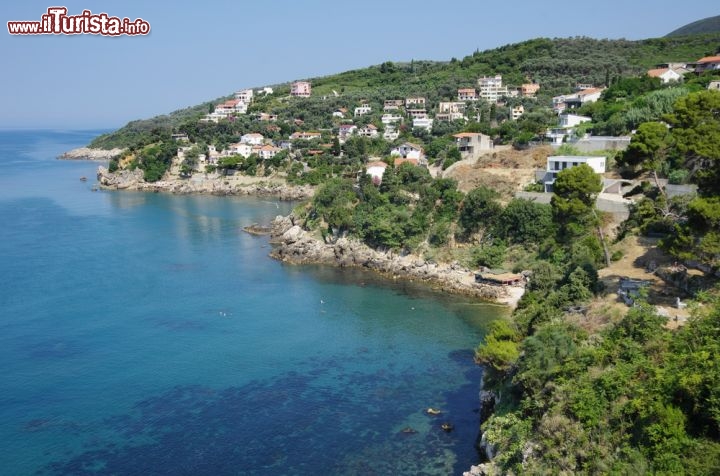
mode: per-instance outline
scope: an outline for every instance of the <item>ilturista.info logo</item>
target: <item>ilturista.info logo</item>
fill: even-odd
[[[94,14],[89,10],[83,10],[81,14],[75,15],[68,15],[67,7],[49,7],[46,13],[42,15],[40,21],[7,21],[8,32],[12,35],[68,35],[87,34],[109,36],[118,36],[125,35],[132,36],[150,34],[150,24],[141,18],[133,20],[111,16],[105,13]]]

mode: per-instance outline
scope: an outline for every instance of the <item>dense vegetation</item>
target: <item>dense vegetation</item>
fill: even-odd
[[[475,354],[488,367],[488,382],[504,395],[495,413],[483,426],[487,440],[499,453],[494,462],[503,473],[628,474],[719,474],[720,468],[720,306],[719,291],[698,291],[694,299],[703,304],[680,331],[666,328],[667,320],[640,296],[624,317],[605,309],[592,317],[596,322],[592,326],[583,312],[587,302],[602,290],[598,284],[596,270],[601,265],[599,243],[592,231],[598,222],[590,201],[584,194],[598,189],[578,167],[560,172],[552,205],[557,235],[551,248],[540,247],[529,285],[511,321],[495,325]],[[666,123],[642,122],[629,147],[618,159],[620,166],[651,178],[625,227],[625,232],[666,234],[662,245],[681,260],[699,262],[711,275],[720,269],[720,92],[704,91],[681,95],[663,117]],[[686,171],[683,180],[698,184],[698,197],[670,199],[652,183],[676,170]],[[561,215],[572,209],[570,219]],[[567,180],[574,192],[567,191]]]

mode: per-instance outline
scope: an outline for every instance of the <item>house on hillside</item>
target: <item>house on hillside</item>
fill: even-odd
[[[238,91],[234,93],[235,100],[236,99],[237,99],[249,104],[250,103],[252,102],[253,98],[253,90],[251,89],[243,89],[245,90]]]
[[[375,125],[371,124],[369,124],[359,129],[358,128],[357,134],[362,137],[374,138],[378,136],[379,132],[378,133],[378,129]]]
[[[405,102],[404,100],[400,99],[391,99],[389,100],[385,100],[384,103],[384,109],[383,107],[384,112],[391,112],[399,110],[400,108],[404,106]]]
[[[255,153],[262,159],[267,160],[273,158],[276,154],[283,150],[282,149],[269,144],[259,146]]]
[[[425,115],[425,117],[415,117],[413,120],[413,128],[423,129],[427,131],[431,131],[433,124],[433,119]]]
[[[316,140],[321,138],[321,132],[296,132],[290,135],[290,140]]]
[[[259,121],[268,122],[275,122],[279,119],[278,118],[277,114],[272,114],[266,113],[260,112],[262,113],[258,113],[257,118]]]
[[[426,99],[423,97],[409,97],[405,99],[405,107],[407,108],[411,106],[420,106],[421,108],[425,108],[426,104]]]
[[[658,68],[654,69],[647,70],[647,76],[654,78],[659,78],[664,85],[670,82],[678,82],[682,80],[682,75],[672,69],[668,68]]]
[[[381,118],[381,122],[385,125],[393,124],[398,123],[403,121],[403,117],[399,115],[389,114],[383,114]]]
[[[711,81],[708,85],[707,89],[710,90],[720,91],[720,81]]]
[[[393,156],[398,156],[404,159],[414,159],[421,163],[425,159],[424,155],[424,151],[422,147],[416,144],[406,142],[399,146],[392,149],[390,155]]]
[[[366,104],[364,104],[354,109],[354,116],[357,116],[356,117],[368,114],[372,112],[372,107]]]
[[[549,156],[547,159],[547,164],[544,178],[545,192],[552,192],[552,187],[560,171],[577,166],[582,164],[586,164],[592,168],[595,173],[603,175],[606,171],[606,164],[607,158],[600,156]]]
[[[428,117],[427,111],[423,108],[424,109],[407,109],[407,113],[410,117],[414,119],[417,118],[424,118]]]
[[[371,176],[372,182],[378,185],[381,183],[385,170],[388,166],[388,164],[382,161],[375,161],[369,162],[366,166],[366,174]]]
[[[494,146],[492,141],[489,136],[479,133],[463,132],[452,136],[456,139],[456,144],[464,159],[475,156],[481,152],[491,150]]]
[[[715,56],[710,56],[702,58],[696,62],[695,71],[697,73],[702,73],[706,71],[713,71],[720,70],[720,55]]]
[[[516,106],[511,109],[511,116],[512,120],[518,120],[524,113],[524,107],[521,103],[521,105]]]
[[[294,97],[311,97],[311,86],[310,82],[304,81],[297,81],[291,84],[291,89],[290,94]]]
[[[478,79],[478,86],[479,90],[478,95],[479,98],[489,102],[496,102],[504,96],[509,96],[508,87],[503,86],[502,75],[497,75],[493,77],[482,77]]]
[[[561,114],[559,117],[559,125],[552,129],[546,130],[545,137],[551,140],[553,146],[560,146],[569,138],[573,137],[574,129],[579,125],[583,123],[592,121],[592,118],[573,114]]]
[[[265,139],[263,135],[258,133],[249,133],[242,136],[241,135],[240,142],[252,145],[262,145]]]
[[[338,139],[340,143],[344,143],[349,137],[356,133],[357,129],[358,129],[356,125],[352,124],[343,124],[339,126],[338,133]]]
[[[239,155],[245,158],[249,157],[253,152],[253,147],[251,144],[240,142],[236,143],[228,145],[228,151],[229,155]]]
[[[521,85],[520,90],[520,95],[524,97],[535,97],[540,88],[540,85],[535,83],[527,83]]]
[[[462,88],[458,90],[458,101],[476,101],[478,98],[476,90],[473,88]]]
[[[394,125],[387,125],[383,134],[383,138],[388,141],[393,141],[398,139],[399,137],[399,132],[395,127]]]

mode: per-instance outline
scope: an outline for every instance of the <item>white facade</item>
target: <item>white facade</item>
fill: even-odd
[[[240,155],[245,158],[249,157],[253,152],[253,146],[250,144],[241,142],[241,143],[230,144],[228,149],[230,154]]]
[[[381,182],[385,169],[389,166],[385,162],[379,161],[377,162],[371,162],[367,164],[366,171],[367,174],[370,175],[374,182],[377,181],[378,183]]]
[[[249,133],[241,136],[240,142],[252,145],[262,145],[264,141],[264,136],[258,133]]]
[[[372,112],[372,108],[368,105],[361,105],[363,106],[356,107],[354,110],[354,116],[360,116],[368,114]]]
[[[394,126],[390,125],[388,125],[385,129],[383,136],[384,139],[389,141],[393,141],[399,138],[399,131],[396,130]]]
[[[358,129],[357,133],[359,136],[373,138],[377,137],[379,133],[377,127],[371,124],[368,125],[362,128]]]
[[[521,105],[517,106],[516,106],[511,109],[511,116],[513,120],[518,120],[524,113],[524,107]]]
[[[502,75],[497,75],[493,77],[483,77],[478,79],[479,92],[478,94],[479,98],[483,99],[489,102],[496,102],[504,96],[508,96],[508,88],[502,84]]]
[[[430,131],[432,128],[433,123],[433,119],[428,117],[418,117],[413,119],[413,128],[417,128],[424,129],[428,131]]]
[[[458,89],[458,101],[475,101],[478,99],[476,91],[474,88],[466,88],[462,89]]]
[[[572,128],[577,126],[582,123],[592,121],[592,118],[585,116],[576,115],[572,114],[564,114],[559,117],[560,123],[560,128]]]
[[[246,103],[248,103],[252,102],[253,96],[253,90],[251,89],[247,89],[236,92],[234,95],[235,99],[238,99]]]
[[[393,149],[390,154],[392,156],[399,156],[403,158],[410,159],[416,159],[420,161],[424,158],[424,153],[422,148],[414,144],[409,143],[405,143]]]
[[[403,118],[403,117],[399,115],[388,114],[384,114],[381,118],[381,122],[385,125],[393,124],[395,123],[402,122]]]
[[[304,81],[298,81],[291,84],[291,90],[290,95],[296,97],[311,97],[311,83]]]
[[[606,172],[606,157],[588,156],[549,156],[547,159],[547,165],[545,179],[545,191],[547,192],[551,190],[557,176],[560,171],[577,166],[582,164],[586,164],[592,168],[595,173],[602,174]]]

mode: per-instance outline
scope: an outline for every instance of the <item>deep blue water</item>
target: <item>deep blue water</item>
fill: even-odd
[[[87,143],[97,131],[0,131],[0,361],[3,367],[0,394],[0,473],[5,474],[173,474],[457,474],[476,462],[477,411],[481,369],[472,364],[472,349],[480,340],[488,323],[506,312],[504,308],[471,302],[405,283],[391,282],[360,271],[286,266],[268,258],[268,239],[244,234],[241,227],[287,213],[293,205],[270,200],[92,191],[97,163],[54,160],[61,152]],[[424,410],[431,406],[445,411],[440,417],[429,417]],[[456,425],[452,434],[439,429],[446,420]],[[400,431],[407,426],[418,431],[412,435]]]

